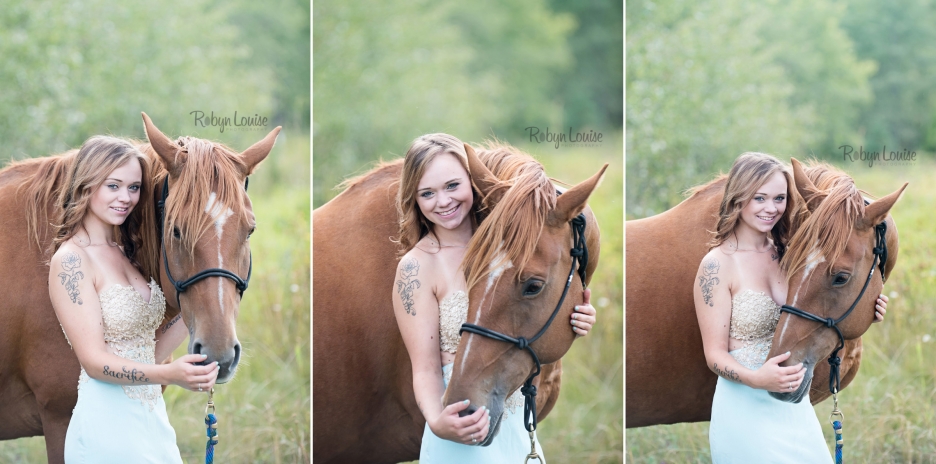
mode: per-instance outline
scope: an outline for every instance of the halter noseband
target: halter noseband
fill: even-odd
[[[534,373],[528,377],[521,388],[521,392],[524,397],[524,427],[529,433],[535,431],[537,423],[535,398],[537,391],[536,387],[532,384],[534,378],[540,374],[541,368],[541,363],[531,344],[541,337],[550,326],[561,308],[569,289],[578,263],[578,273],[584,288],[586,279],[586,271],[588,260],[588,251],[584,235],[586,224],[585,215],[581,213],[570,221],[572,226],[573,246],[570,251],[572,258],[572,265],[561,297],[550,317],[544,326],[532,337],[528,339],[523,337],[515,338],[471,323],[463,323],[458,333],[469,332],[512,344],[518,348],[529,352],[535,364],[536,369]]]
[[[875,267],[879,267],[882,278],[884,280],[884,271],[887,259],[886,232],[886,222],[882,222],[875,226],[876,243],[873,250],[874,260],[863,288],[849,309],[838,319],[820,317],[790,305],[781,306],[781,312],[786,312],[821,323],[835,330],[839,339],[839,344],[831,353],[828,360],[830,367],[830,375],[829,388],[831,393],[836,394],[840,389],[839,371],[841,360],[837,353],[844,347],[844,337],[838,326],[854,310],[867,288],[874,273]]]
[[[158,227],[160,244],[162,248],[166,275],[176,290],[177,302],[177,307],[181,308],[180,297],[181,293],[185,292],[190,286],[199,281],[211,277],[223,277],[232,280],[235,284],[241,298],[249,283],[252,271],[252,252],[250,255],[250,262],[248,272],[246,279],[242,279],[236,274],[228,270],[219,268],[211,268],[203,270],[184,280],[178,281],[173,278],[170,271],[166,250],[167,246],[163,242],[163,233],[165,226],[165,203],[169,194],[168,177],[163,181],[163,186],[161,199],[157,203],[157,209],[159,213],[159,223]],[[245,179],[244,189],[247,190],[248,184],[248,179]]]

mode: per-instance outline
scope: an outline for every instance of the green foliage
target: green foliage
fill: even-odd
[[[406,0],[398,2],[318,2],[314,4],[313,52],[315,61],[313,134],[315,149],[313,205],[320,205],[338,193],[331,189],[345,177],[363,172],[372,160],[402,156],[411,141],[419,135],[435,132],[449,132],[468,142],[493,137],[508,141],[524,140],[527,126],[556,131],[564,124],[606,124],[602,105],[580,102],[585,99],[614,102],[599,86],[620,87],[620,66],[606,70],[596,62],[612,54],[609,43],[620,43],[621,30],[603,26],[598,30],[592,30],[593,17],[552,11],[546,0],[485,1],[470,3]],[[600,68],[602,76],[572,84],[571,80]],[[585,43],[602,44],[601,54],[589,59]],[[576,59],[590,64],[578,70]],[[574,45],[582,57],[572,55]],[[585,37],[573,43],[571,37]]]
[[[623,2],[605,1],[551,0],[550,4],[555,10],[573,14],[577,24],[568,41],[573,64],[559,77],[558,94],[562,101],[565,126],[573,125],[576,129],[586,128],[619,130],[623,124],[623,85],[621,77],[623,66]]]
[[[268,69],[237,66],[250,50],[236,29],[225,22],[225,8],[211,8],[207,0],[184,2],[112,2],[101,0],[89,0],[81,2],[13,2],[0,10],[0,82],[6,90],[0,94],[0,138],[4,143],[2,159],[45,155],[78,146],[90,136],[103,133],[143,135],[140,111],[146,111],[166,133],[199,135],[190,112],[197,110],[232,116],[233,112],[268,114],[273,103],[265,83],[271,74]],[[217,128],[207,127],[203,133],[217,134]]]
[[[867,81],[874,64],[857,59],[851,42],[839,25],[844,9],[830,2],[695,2],[659,4],[647,1],[628,2],[627,79],[627,169],[634,174],[627,182],[628,213],[638,217],[656,214],[680,202],[682,190],[710,179],[718,172],[727,170],[736,156],[748,150],[777,154],[825,153],[854,135],[854,113],[870,100]]]
[[[872,60],[877,63],[877,72],[869,79],[874,95],[873,103],[863,108],[858,116],[860,127],[866,134],[865,145],[878,148],[887,144],[888,150],[909,149],[918,151],[923,147],[929,132],[934,130],[930,124],[936,107],[936,95],[932,92],[936,63],[936,8],[930,0],[914,0],[897,3],[866,0],[849,0],[841,24],[855,44],[855,50],[860,58]]]

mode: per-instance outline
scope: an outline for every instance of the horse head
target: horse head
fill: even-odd
[[[575,336],[567,322],[575,305],[582,303],[583,284],[573,268],[573,226],[569,223],[583,211],[586,224],[584,238],[588,255],[585,278],[589,279],[597,265],[599,238],[597,222],[585,203],[606,169],[607,164],[594,176],[559,195],[540,164],[530,157],[499,144],[479,154],[466,144],[472,180],[481,197],[481,212],[487,214],[470,241],[463,262],[469,293],[468,323],[530,342],[535,355],[517,345],[465,331],[460,341],[454,363],[452,377],[443,399],[443,405],[470,398],[470,407],[460,413],[466,415],[485,405],[490,411],[490,432],[480,445],[489,445],[499,429],[507,398],[539,368],[533,360],[534,355],[543,365],[559,360],[571,346]]]
[[[842,341],[856,339],[866,331],[874,320],[874,306],[885,280],[896,263],[898,248],[898,236],[894,221],[889,212],[906,187],[906,183],[893,193],[867,204],[851,178],[826,166],[813,167],[808,174],[797,160],[792,159],[794,182],[805,206],[801,225],[796,229],[781,263],[788,276],[789,288],[783,312],[780,317],[768,358],[790,351],[791,355],[782,365],[793,365],[802,362],[807,371],[803,382],[795,392],[769,393],[775,398],[789,402],[800,402],[809,390],[815,366],[837,350]],[[833,373],[837,366],[831,359]]]
[[[246,288],[252,266],[249,239],[257,224],[246,189],[246,178],[269,153],[281,128],[277,127],[263,139],[239,154],[220,144],[192,137],[181,137],[174,142],[163,134],[144,112],[143,117],[145,129],[155,160],[157,215],[161,232],[160,250],[161,285],[165,292],[169,314],[180,312],[190,334],[188,353],[208,355],[204,363],[217,361],[219,365],[218,383],[225,383],[234,376],[241,354],[241,347],[236,334],[236,322],[242,293]]]

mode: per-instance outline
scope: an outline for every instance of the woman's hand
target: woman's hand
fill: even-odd
[[[584,301],[582,305],[577,305],[571,316],[571,323],[573,332],[578,336],[586,336],[596,322],[596,310],[590,303],[591,289],[584,289]]]
[[[204,361],[207,356],[200,354],[187,354],[174,361],[167,366],[169,372],[168,376],[171,383],[192,391],[209,391],[215,383],[219,370],[218,363],[214,362],[207,365],[196,365],[195,363]]]
[[[472,414],[464,417],[459,417],[458,413],[466,409],[469,405],[469,399],[445,406],[439,417],[429,423],[430,427],[435,436],[461,444],[474,445],[481,442],[487,435],[489,428],[490,416],[489,411],[483,406]]]
[[[883,322],[886,311],[887,304],[889,299],[886,295],[880,294],[876,302],[875,311],[875,318],[871,323]]]
[[[792,366],[779,366],[780,363],[786,360],[791,356],[791,352],[787,352],[768,359],[754,374],[755,381],[753,386],[757,388],[780,393],[789,393],[797,390],[802,382],[806,371],[802,363]]]

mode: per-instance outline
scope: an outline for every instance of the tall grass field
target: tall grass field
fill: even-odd
[[[249,288],[244,294],[237,323],[237,333],[243,349],[236,377],[227,384],[216,386],[214,399],[218,419],[219,443],[215,448],[215,463],[302,463],[310,461],[311,436],[310,429],[310,234],[309,135],[295,129],[285,129],[272,153],[258,168],[250,180],[249,191],[258,226],[250,240],[253,257],[253,272]],[[206,433],[204,421],[207,395],[169,386],[164,394],[168,415],[177,435],[178,445],[185,463],[203,463],[205,458]],[[47,463],[44,438],[33,437],[0,442],[0,463]],[[176,357],[185,354],[186,342],[175,353]]]
[[[936,161],[919,159],[913,163],[897,165],[852,163],[845,167],[859,188],[876,197],[881,197],[895,190],[905,182],[911,183],[891,212],[899,231],[899,254],[897,264],[884,287],[884,293],[891,297],[884,323],[872,325],[863,338],[863,356],[857,377],[839,396],[839,408],[845,415],[843,432],[845,461],[856,463],[936,463],[936,332],[936,231],[936,187]],[[707,422],[628,429],[626,433],[626,454],[628,463],[710,463]],[[831,452],[834,445],[832,430],[827,420],[832,409],[831,399],[814,406]]]

